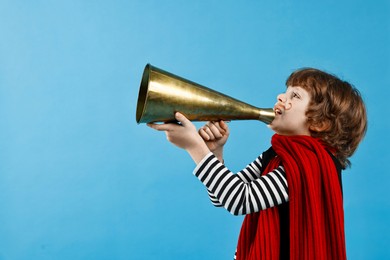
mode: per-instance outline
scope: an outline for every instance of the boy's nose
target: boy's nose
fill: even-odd
[[[289,102],[285,93],[281,93],[283,94],[279,94],[277,97],[279,103],[280,101],[283,105],[285,110],[289,110],[291,107],[291,103]]]
[[[285,101],[286,103],[286,98],[285,94],[280,94],[277,96],[277,100],[284,103]]]

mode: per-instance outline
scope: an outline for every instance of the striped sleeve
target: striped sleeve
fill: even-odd
[[[247,165],[247,167],[241,171],[237,173],[237,176],[242,180],[247,183],[255,179],[260,177],[261,173],[262,165],[263,154],[262,154],[257,158],[251,164]],[[215,207],[220,207],[224,206],[221,203],[210,190],[207,189],[208,195],[211,202]],[[208,156],[207,155],[204,160],[208,160]],[[204,161],[200,162],[203,163]]]
[[[229,171],[211,152],[198,164],[193,173],[206,187],[209,193],[210,199],[215,206],[222,206],[234,215],[242,215],[252,213],[284,203],[288,201],[288,188],[284,168],[280,166],[267,174],[260,176],[261,164],[261,157],[236,175]]]
[[[237,173],[238,177],[244,181],[244,182],[248,183],[260,177],[262,170],[262,160],[263,154],[261,154],[257,159],[250,164],[244,169]]]

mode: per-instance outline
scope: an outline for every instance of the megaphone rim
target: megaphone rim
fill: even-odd
[[[150,76],[151,64],[148,63],[145,67],[144,70],[140,85],[137,102],[136,117],[136,122],[139,123],[145,110],[145,106],[148,94],[149,82]]]

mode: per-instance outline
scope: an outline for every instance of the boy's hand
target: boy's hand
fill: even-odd
[[[206,144],[210,150],[211,151],[221,160],[222,160],[223,151],[223,147],[227,141],[227,140],[229,136],[229,130],[228,126],[225,122],[221,120],[222,121],[216,121],[208,122],[206,125],[199,129],[199,133],[200,135],[206,143]]]
[[[205,143],[201,137],[198,133],[194,124],[186,118],[182,113],[176,112],[175,117],[179,124],[175,123],[155,124],[146,124],[150,127],[156,130],[161,131],[165,131],[168,141],[177,146],[181,148],[186,150],[191,156],[195,162],[195,163],[199,163],[203,157],[209,153],[210,151]]]

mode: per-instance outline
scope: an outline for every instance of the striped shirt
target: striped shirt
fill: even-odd
[[[227,169],[211,152],[204,157],[194,170],[193,173],[206,187],[212,203],[218,207],[223,207],[229,211],[232,215],[243,215],[252,213],[282,204],[288,201],[288,187],[286,179],[285,171],[282,165],[268,173],[261,175],[263,168],[263,153],[254,161],[245,168],[236,174]]]

